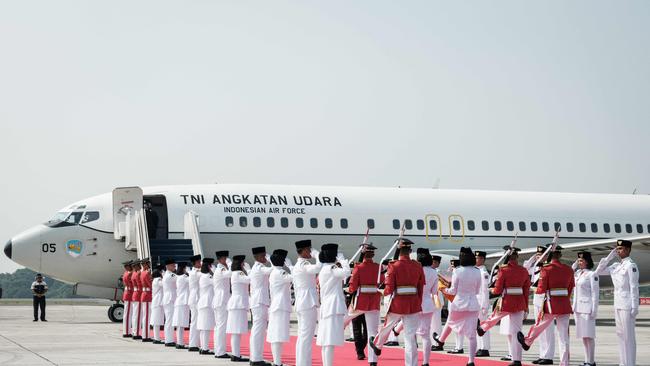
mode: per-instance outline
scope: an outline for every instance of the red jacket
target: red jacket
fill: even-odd
[[[140,272],[133,271],[131,275],[131,280],[133,287],[133,292],[131,301],[138,302],[140,302],[141,294],[140,276]]]
[[[122,300],[125,301],[131,301],[132,295],[133,295],[133,291],[131,279],[131,272],[125,270],[122,277],[123,284],[124,288]]]
[[[379,270],[379,264],[372,261],[372,259],[364,259],[364,261],[356,265],[353,269],[349,285],[349,292],[352,293],[359,291],[356,297],[356,305],[353,309],[367,311],[380,309],[381,296],[377,289],[377,277]],[[383,273],[380,278],[380,282],[383,282],[384,278]]]
[[[544,266],[541,271],[539,282],[536,292],[538,294],[545,294],[550,295],[550,307],[548,301],[545,303],[545,310],[547,313],[560,315],[572,313],[571,294],[575,286],[574,273],[571,267],[560,262],[554,259],[551,263]]]
[[[140,282],[139,282],[142,287],[140,302],[152,302],[152,277],[150,272],[144,269],[140,274]]]
[[[528,271],[523,267],[518,264],[510,261],[507,265],[501,266],[493,291],[493,294],[502,295],[501,311],[506,312],[528,311],[528,301],[531,283]]]
[[[389,263],[386,277],[384,295],[393,295],[388,312],[399,314],[413,314],[421,311],[421,307],[423,292],[424,281],[425,282],[423,269],[419,262],[410,259],[409,256],[400,256],[399,260]]]

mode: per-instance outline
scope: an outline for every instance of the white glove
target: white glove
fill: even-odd
[[[251,268],[249,264],[246,262],[244,262],[243,265],[243,267],[246,272],[250,272]]]
[[[285,257],[284,266],[287,266],[285,267],[290,268],[292,267],[292,263],[290,259],[287,257],[286,259]]]
[[[266,261],[270,263],[271,259],[270,253],[269,255],[268,252],[265,256]]]
[[[318,261],[319,252],[318,250],[312,248],[310,253],[311,257],[317,259]]]
[[[618,256],[617,250],[615,247],[608,255],[606,260],[609,262],[613,260],[616,256]]]
[[[639,311],[638,307],[634,308],[632,308],[631,310],[631,314],[634,318],[635,317],[638,315]]]
[[[228,267],[229,268],[230,268],[232,264],[232,260],[229,258],[226,259],[226,263]]]

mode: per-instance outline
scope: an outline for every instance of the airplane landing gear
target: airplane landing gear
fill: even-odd
[[[113,322],[122,322],[124,314],[124,305],[119,303],[114,303],[116,304],[111,305],[108,310],[108,315],[109,319]]]

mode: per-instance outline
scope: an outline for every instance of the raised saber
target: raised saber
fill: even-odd
[[[557,246],[559,237],[559,230],[557,230],[551,245],[545,251],[537,260],[533,268],[536,268],[540,262],[544,261],[552,251],[554,251]]]
[[[348,261],[353,262],[355,257],[360,254],[363,249],[367,244],[368,242],[369,232],[370,228],[368,227],[367,229],[362,243],[359,247],[359,248],[353,255],[350,259],[350,260]]]
[[[379,283],[381,278],[382,262],[383,264],[384,260],[388,258],[393,251],[397,246],[402,238],[405,230],[405,223],[403,223],[402,227],[400,230],[398,238],[395,241],[384,257],[383,256],[380,262],[379,261],[380,264],[377,276],[377,283]]]
[[[489,283],[492,284],[493,279],[495,272],[499,265],[505,261],[505,258],[509,256],[512,252],[513,248],[514,248],[517,241],[518,233],[517,231],[513,239],[510,244],[510,248],[504,252],[504,253],[499,259],[493,266],[490,273]]]

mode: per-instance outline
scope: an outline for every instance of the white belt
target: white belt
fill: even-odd
[[[134,287],[133,290],[134,291],[136,292],[140,290],[136,287]]]
[[[151,289],[149,288],[143,288],[142,291],[151,291]]]
[[[568,289],[562,288],[558,289],[551,289],[549,292],[551,297],[552,296],[568,296]]]
[[[359,292],[365,294],[370,294],[377,293],[377,286],[371,285],[367,286],[362,286],[359,288]]]
[[[523,295],[523,289],[521,288],[506,288],[505,290],[505,294],[508,295]]]
[[[412,286],[398,286],[396,290],[396,294],[399,295],[414,295],[418,292],[417,291],[416,287]]]

